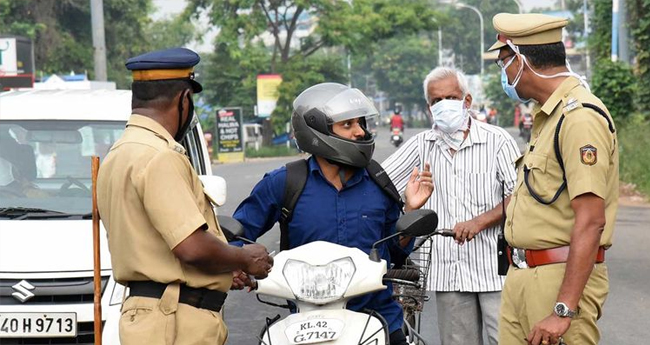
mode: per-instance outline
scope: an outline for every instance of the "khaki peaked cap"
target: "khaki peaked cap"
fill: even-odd
[[[493,26],[498,33],[497,40],[487,51],[491,51],[499,49],[507,45],[506,41],[509,40],[515,45],[538,45],[554,43],[562,41],[562,29],[568,24],[568,20],[564,18],[541,14],[519,14],[499,13],[493,17]]]

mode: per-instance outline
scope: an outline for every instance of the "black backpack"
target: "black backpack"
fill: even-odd
[[[280,244],[280,250],[284,250],[289,249],[289,233],[288,225],[292,218],[294,208],[304,188],[309,173],[307,160],[302,159],[300,160],[291,162],[286,164],[287,173],[285,189],[280,219],[279,222],[281,231]],[[403,213],[403,209],[404,203],[401,198],[399,193],[385,171],[378,162],[372,159],[366,169],[374,182],[382,189],[385,194],[393,200],[398,203],[400,211]]]

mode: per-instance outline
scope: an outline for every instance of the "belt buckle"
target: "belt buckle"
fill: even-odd
[[[518,268],[529,268],[529,267],[526,261],[526,253],[525,249],[516,248],[512,248],[512,260],[514,265]]]

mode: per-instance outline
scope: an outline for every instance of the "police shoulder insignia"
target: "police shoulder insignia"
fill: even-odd
[[[177,152],[181,154],[184,154],[185,152],[185,150],[183,146],[179,144],[172,144],[172,149]]]
[[[587,145],[580,148],[580,154],[581,162],[586,165],[591,165],[589,166],[596,164],[597,160],[597,150],[594,146],[590,145]]]
[[[564,108],[564,112],[567,113],[579,107],[580,105],[580,103],[574,98],[569,98]]]

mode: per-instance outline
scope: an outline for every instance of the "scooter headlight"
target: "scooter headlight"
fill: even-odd
[[[283,274],[286,280],[297,300],[305,301],[317,304],[324,304],[341,298],[346,291],[356,270],[353,260],[349,257],[341,258],[324,265],[312,265],[302,261],[288,259],[283,269]]]

